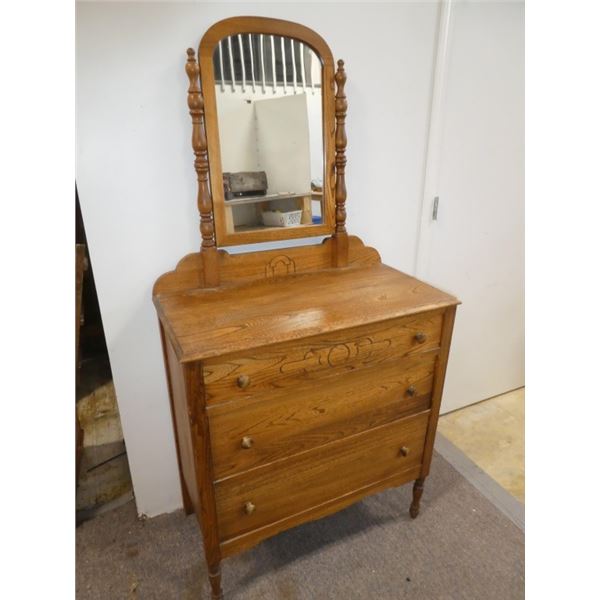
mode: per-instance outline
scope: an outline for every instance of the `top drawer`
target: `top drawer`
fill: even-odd
[[[371,366],[395,358],[432,350],[439,348],[443,315],[441,310],[403,318],[381,322],[284,343],[225,357],[219,357],[207,360],[203,367],[206,398],[206,403],[210,405],[246,397],[253,397],[308,381],[320,379]]]

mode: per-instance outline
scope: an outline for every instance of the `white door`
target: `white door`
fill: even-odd
[[[524,4],[460,1],[442,7],[421,226],[416,268],[417,276],[458,296],[463,304],[458,308],[442,406],[442,413],[524,386]],[[437,195],[437,220],[433,219],[434,199]]]

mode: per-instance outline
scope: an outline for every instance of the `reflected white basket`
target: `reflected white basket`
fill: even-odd
[[[278,227],[286,227],[299,225],[301,224],[302,210],[294,210],[290,211],[262,211],[262,221],[265,226]]]

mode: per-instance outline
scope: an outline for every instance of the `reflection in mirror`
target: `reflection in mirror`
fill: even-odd
[[[300,41],[285,37],[264,34],[239,34],[220,40],[213,55],[226,215],[229,232],[236,232],[268,227],[299,227],[322,222],[323,177],[323,140],[321,78],[321,63],[314,51]]]

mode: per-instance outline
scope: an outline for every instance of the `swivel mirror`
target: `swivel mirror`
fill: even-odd
[[[205,106],[211,190],[215,217],[216,241],[219,246],[269,240],[316,236],[331,233],[333,229],[333,140],[334,130],[333,61],[327,45],[317,34],[303,27],[270,19],[238,18],[218,23],[205,34],[200,45],[200,77]]]

